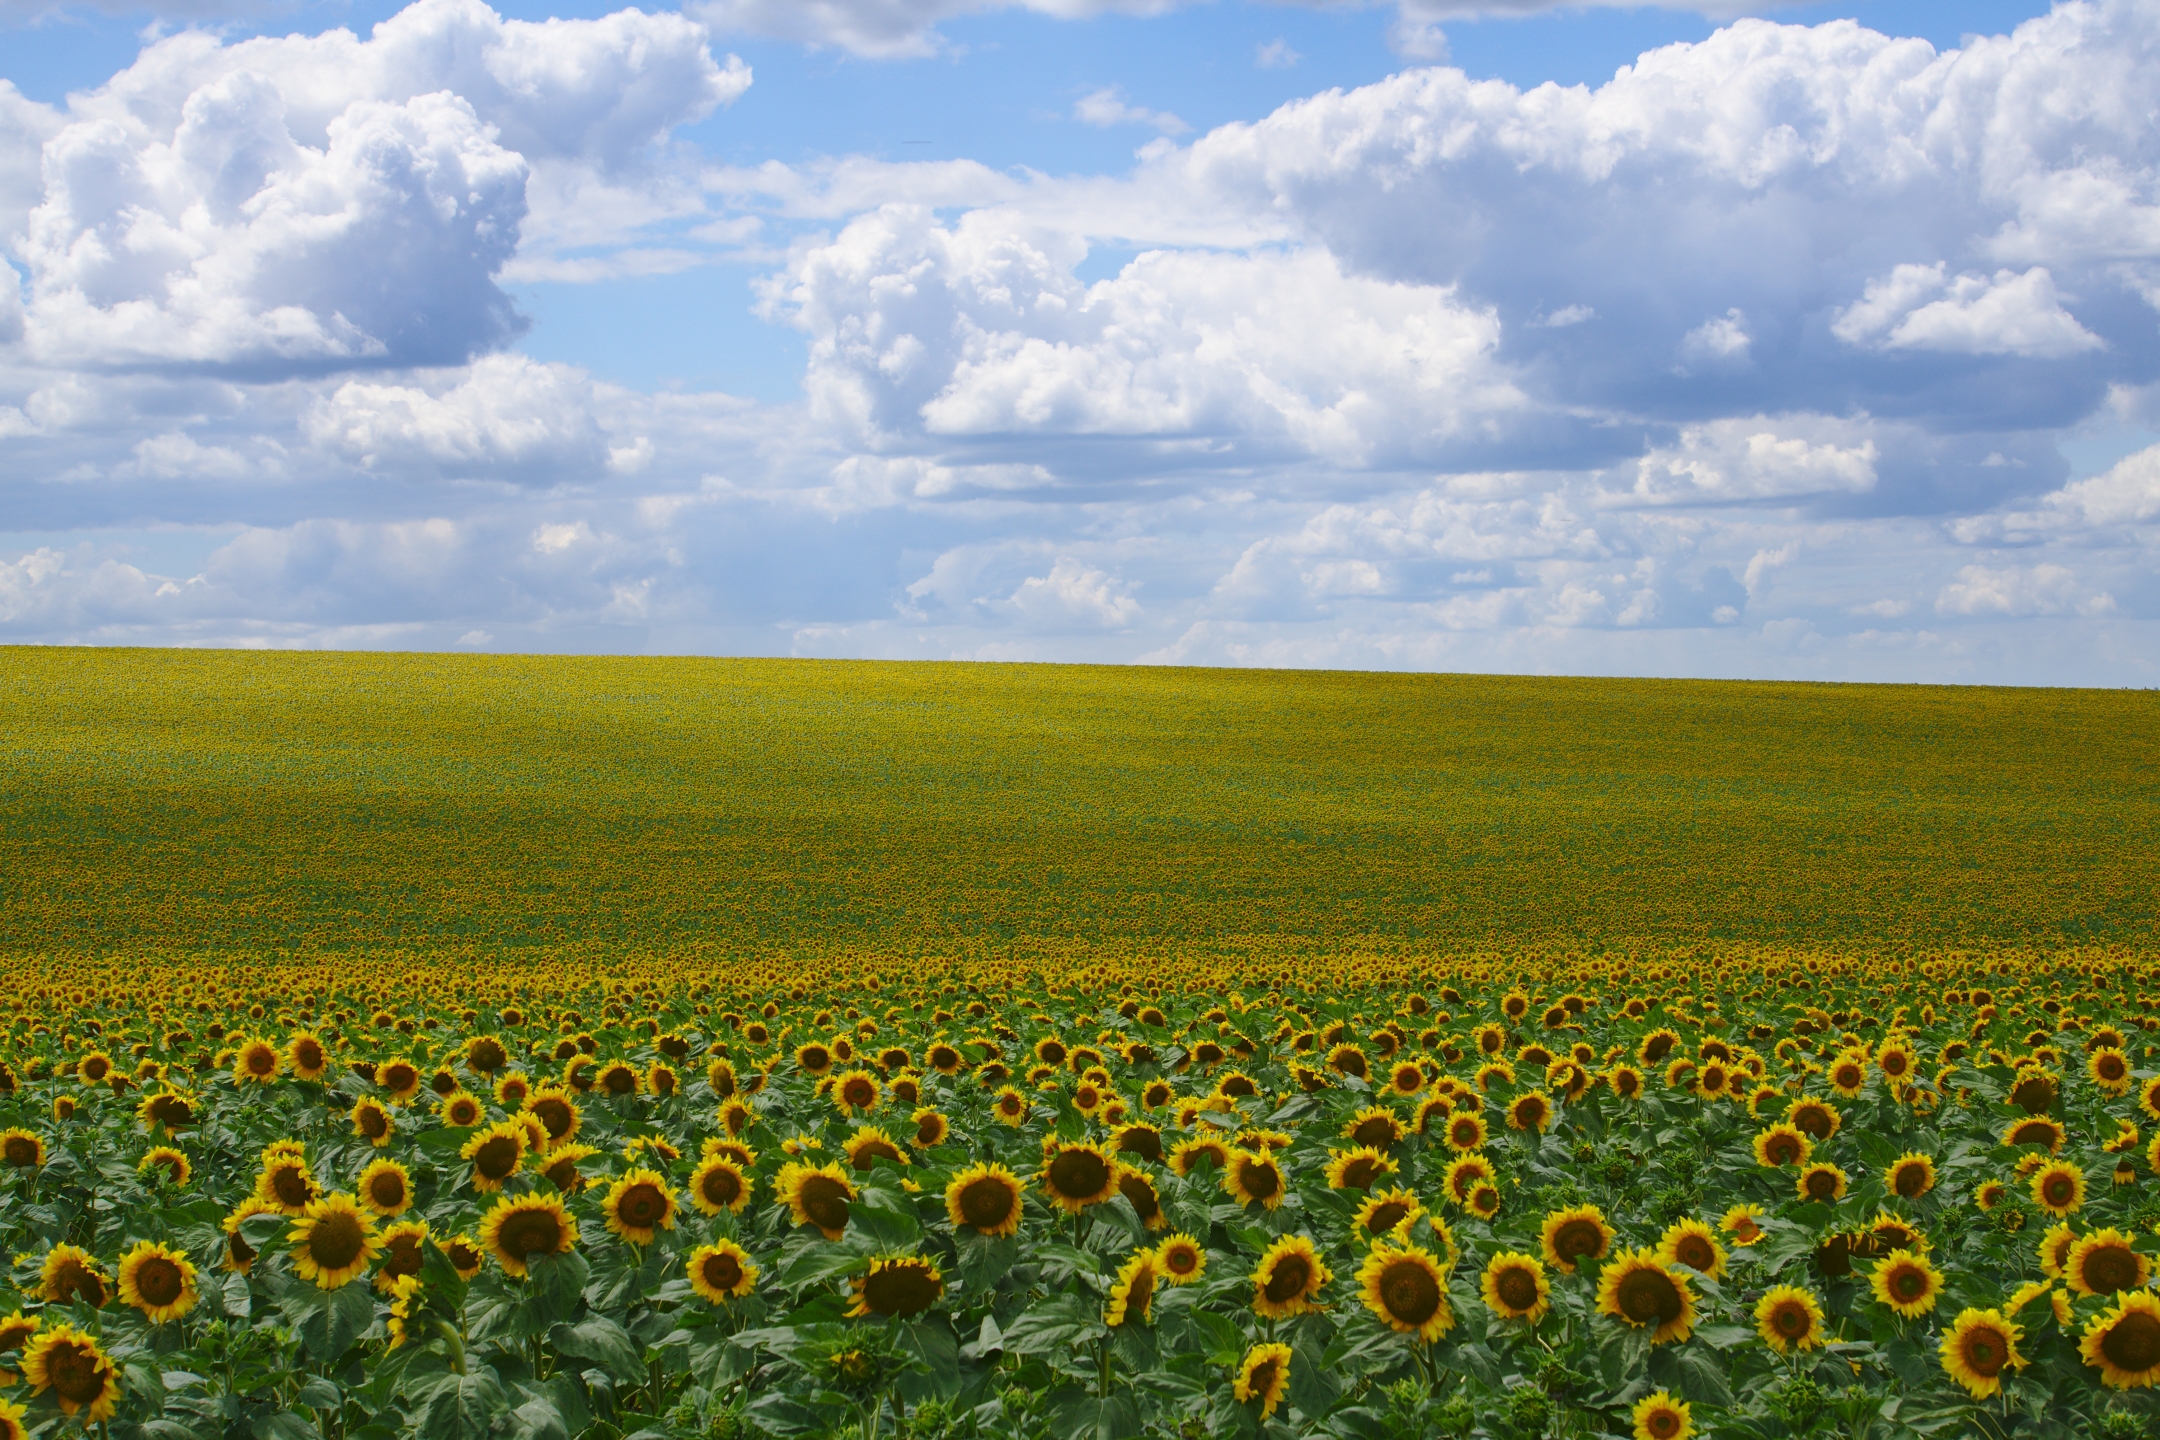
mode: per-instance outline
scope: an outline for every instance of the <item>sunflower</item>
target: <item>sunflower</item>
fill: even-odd
[[[149,1176],[155,1173],[176,1188],[187,1187],[192,1177],[192,1166],[184,1152],[169,1146],[158,1146],[147,1151],[137,1166],[138,1173]]]
[[[2160,1297],[2141,1291],[2120,1294],[2112,1308],[2093,1318],[2082,1333],[2079,1353],[2088,1365],[2101,1371],[2102,1384],[2118,1390],[2160,1384]]]
[[[40,1317],[26,1314],[18,1308],[12,1314],[0,1319],[0,1354],[22,1350],[36,1334],[41,1324]],[[19,1377],[0,1370],[0,1387],[16,1384]]]
[[[955,1228],[965,1225],[972,1227],[978,1234],[993,1237],[1009,1236],[1017,1232],[1021,1218],[1023,1185],[1018,1175],[1002,1166],[993,1164],[978,1164],[955,1175],[945,1193],[948,1215]]]
[[[1454,1327],[1455,1318],[1446,1298],[1446,1267],[1439,1257],[1417,1246],[1399,1246],[1383,1241],[1372,1248],[1355,1276],[1366,1307],[1393,1330],[1411,1335],[1428,1344]]]
[[[1689,1440],[1694,1434],[1688,1402],[1675,1399],[1668,1391],[1659,1390],[1638,1400],[1631,1411],[1634,1440]]]
[[[2001,1142],[2008,1147],[2044,1146],[2050,1155],[2059,1153],[2068,1137],[2063,1125],[2045,1115],[2028,1117],[2014,1122],[2005,1129]]]
[[[403,1213],[414,1201],[410,1174],[400,1162],[386,1158],[378,1158],[367,1165],[362,1171],[356,1186],[360,1202],[376,1216],[387,1218]]]
[[[197,1305],[196,1269],[184,1253],[148,1239],[137,1243],[119,1262],[118,1287],[121,1300],[140,1311],[154,1325],[179,1318]]]
[[[1517,1097],[1509,1104],[1506,1114],[1506,1125],[1515,1130],[1542,1133],[1548,1128],[1552,1118],[1551,1099],[1541,1091],[1531,1090]]]
[[[1386,1150],[1399,1143],[1406,1132],[1400,1118],[1384,1106],[1371,1106],[1356,1112],[1344,1125],[1340,1133],[1356,1145]]]
[[[1172,1149],[1166,1162],[1171,1170],[1182,1177],[1191,1175],[1196,1166],[1204,1161],[1219,1170],[1226,1168],[1229,1162],[1230,1147],[1214,1135],[1203,1135],[1177,1143]]]
[[[1765,1214],[1760,1206],[1744,1203],[1731,1206],[1720,1219],[1720,1228],[1731,1237],[1732,1244],[1737,1247],[1746,1247],[1759,1241],[1764,1233],[1760,1223]]]
[[[2133,1238],[2111,1227],[2094,1231],[2080,1239],[2068,1250],[2062,1265],[2063,1276],[2074,1293],[2080,1297],[2103,1296],[2129,1290],[2143,1290],[2151,1277],[2148,1259],[2133,1249]]]
[[[1484,1116],[1474,1113],[1451,1114],[1446,1124],[1446,1137],[1448,1145],[1459,1154],[1469,1154],[1482,1149],[1489,1139],[1489,1132]]]
[[[1202,1278],[1206,1264],[1206,1252],[1192,1236],[1179,1232],[1166,1237],[1157,1248],[1156,1252],[1164,1280],[1173,1285],[1193,1284]]]
[[[1319,1309],[1311,1300],[1333,1277],[1310,1239],[1300,1235],[1288,1235],[1278,1238],[1262,1256],[1251,1277],[1255,1289],[1253,1305],[1257,1313],[1268,1318],[1287,1318]]]
[[[1276,1341],[1252,1346],[1237,1367],[1232,1390],[1233,1399],[1240,1404],[1259,1403],[1261,1421],[1271,1417],[1286,1395],[1292,1352],[1288,1345]]]
[[[302,1031],[289,1038],[284,1054],[285,1061],[296,1079],[312,1081],[321,1079],[329,1065],[329,1057],[322,1040],[311,1032]]]
[[[909,1118],[916,1128],[910,1143],[916,1151],[925,1151],[944,1144],[950,1133],[950,1120],[940,1111],[931,1107],[922,1107],[914,1109]]]
[[[537,1167],[540,1174],[559,1191],[566,1195],[575,1193],[583,1186],[584,1180],[580,1170],[581,1162],[600,1152],[591,1147],[577,1144],[567,1144],[550,1149]]]
[[[287,1234],[295,1272],[325,1290],[337,1289],[361,1274],[382,1248],[370,1215],[348,1194],[334,1191],[310,1203]]]
[[[1069,1213],[1078,1214],[1090,1206],[1105,1202],[1118,1192],[1115,1160],[1099,1145],[1086,1142],[1047,1141],[1040,1176],[1041,1188],[1053,1202]]]
[[[1501,1205],[1501,1195],[1495,1184],[1488,1182],[1481,1182],[1474,1187],[1465,1203],[1465,1208],[1482,1219],[1489,1221],[1497,1215]]]
[[[2034,1171],[2029,1182],[2030,1192],[2035,1202],[2050,1214],[2059,1217],[2075,1212],[2084,1204],[2086,1185],[2082,1170],[2073,1164],[2058,1161],[2049,1163]]]
[[[1757,1333],[1779,1355],[1818,1348],[1824,1341],[1824,1315],[1819,1301],[1811,1291],[1801,1287],[1782,1285],[1771,1287],[1757,1303],[1754,1313]]]
[[[475,1191],[485,1194],[500,1191],[507,1180],[518,1172],[529,1144],[529,1136],[524,1124],[511,1117],[476,1131],[459,1151],[460,1158],[473,1161],[469,1179]]]
[[[46,1149],[41,1137],[27,1129],[13,1128],[0,1132],[0,1157],[9,1167],[19,1169],[33,1169],[43,1166],[46,1160]]]
[[[1830,1203],[1842,1198],[1847,1192],[1848,1177],[1841,1167],[1827,1162],[1814,1162],[1805,1166],[1797,1178],[1795,1187],[1798,1197],[1803,1200]]]
[[[1576,1273],[1579,1261],[1586,1259],[1604,1259],[1614,1239],[1614,1232],[1606,1223],[1601,1210],[1597,1206],[1584,1205],[1549,1213],[1544,1222],[1541,1235],[1541,1247],[1545,1262],[1567,1273]]]
[[[1885,1177],[1887,1189],[1904,1199],[1917,1199],[1933,1189],[1937,1181],[1936,1171],[1931,1157],[1915,1152],[1907,1152],[1892,1163]]]
[[[1757,1163],[1763,1167],[1778,1168],[1790,1165],[1805,1165],[1812,1155],[1812,1142],[1804,1131],[1789,1122],[1771,1126],[1756,1136],[1753,1147]]]
[[[567,1144],[574,1141],[582,1125],[582,1113],[576,1101],[574,1092],[562,1086],[549,1084],[536,1087],[527,1094],[522,1105],[523,1112],[538,1119],[546,1133],[550,1147]]]
[[[266,1152],[263,1169],[258,1177],[254,1193],[257,1197],[283,1214],[294,1216],[301,1214],[320,1194],[306,1161],[295,1153],[282,1152],[272,1155]]]
[[[603,1201],[607,1229],[626,1240],[639,1245],[652,1243],[658,1229],[673,1229],[678,1208],[674,1194],[662,1173],[644,1168],[631,1168],[613,1182]]]
[[[857,1193],[841,1164],[831,1163],[821,1167],[810,1167],[792,1161],[783,1165],[775,1180],[776,1197],[788,1205],[793,1225],[815,1225],[827,1240],[838,1241],[844,1234],[850,1218],[849,1206]]]
[[[252,1038],[243,1042],[237,1049],[232,1065],[232,1072],[236,1083],[255,1083],[266,1084],[275,1080],[283,1067],[284,1062],[276,1047],[266,1040],[259,1038]]]
[[[610,1098],[629,1098],[639,1093],[644,1084],[643,1078],[635,1067],[619,1059],[608,1062],[600,1068],[594,1080],[594,1088]]]
[[[1682,1265],[1714,1279],[1725,1275],[1726,1255],[1709,1226],[1693,1218],[1682,1218],[1664,1232],[1657,1249],[1658,1256],[1667,1263]]]
[[[244,1275],[249,1273],[258,1253],[240,1234],[240,1227],[248,1219],[256,1215],[281,1213],[277,1207],[252,1195],[245,1198],[225,1217],[221,1227],[227,1238],[222,1269]]]
[[[996,1094],[992,1103],[993,1112],[1000,1121],[1010,1126],[1017,1127],[1025,1123],[1031,1113],[1031,1105],[1024,1093],[1009,1085],[1005,1085]]]
[[[1152,1249],[1141,1249],[1133,1253],[1117,1272],[1106,1304],[1103,1323],[1113,1328],[1121,1326],[1136,1318],[1144,1323],[1150,1322],[1153,1298],[1156,1290],[1164,1278],[1159,1253]]]
[[[1330,1152],[1331,1158],[1325,1170],[1325,1175],[1330,1188],[1370,1190],[1373,1184],[1383,1176],[1395,1173],[1398,1168],[1394,1161],[1372,1147],[1360,1146],[1347,1150]]]
[[[1264,1149],[1256,1150],[1237,1149],[1232,1151],[1220,1181],[1222,1189],[1243,1207],[1257,1202],[1270,1212],[1280,1207],[1287,1189],[1285,1178],[1272,1153]]]
[[[194,1104],[189,1097],[176,1091],[167,1090],[146,1095],[138,1107],[138,1119],[153,1137],[161,1131],[168,1136],[176,1136],[180,1130],[191,1127],[195,1122]]]
[[[2004,1368],[2022,1368],[2028,1363],[2015,1348],[2022,1333],[2021,1327],[1997,1311],[1968,1308],[1961,1312],[1943,1338],[1939,1346],[1945,1371],[1977,1400],[1985,1400],[2001,1392],[2000,1375]]]
[[[55,1304],[84,1303],[95,1309],[102,1308],[112,1297],[112,1285],[89,1253],[75,1246],[65,1243],[56,1245],[49,1251],[40,1267],[39,1295],[45,1302]]]
[[[1424,1088],[1426,1078],[1423,1068],[1414,1061],[1404,1061],[1394,1065],[1389,1072],[1389,1090],[1399,1097],[1407,1098],[1415,1095]]]
[[[883,1097],[883,1090],[877,1078],[867,1070],[857,1068],[841,1073],[833,1079],[826,1096],[844,1118],[852,1118],[857,1112],[867,1112],[878,1107]]]
[[[122,1387],[115,1365],[91,1335],[64,1323],[42,1330],[30,1343],[23,1356],[23,1375],[35,1395],[51,1389],[62,1414],[79,1418],[84,1425],[108,1421],[116,1410]]]
[[[397,1059],[382,1065],[378,1070],[375,1083],[396,1102],[405,1103],[412,1099],[421,1088],[423,1077],[417,1066],[407,1059]]]
[[[852,1280],[853,1303],[845,1313],[848,1317],[878,1316],[909,1317],[929,1309],[944,1294],[944,1282],[936,1259],[924,1256],[873,1256],[868,1271]]]
[[[1842,1123],[1841,1113],[1832,1105],[1820,1099],[1806,1098],[1793,1105],[1786,1115],[1787,1121],[1797,1127],[1817,1143],[1825,1142],[1837,1133]]]
[[[1353,1223],[1366,1237],[1376,1239],[1389,1235],[1401,1225],[1426,1213],[1423,1205],[1412,1192],[1398,1187],[1370,1193],[1356,1213]]]
[[[752,1128],[758,1119],[757,1111],[743,1098],[733,1098],[722,1104],[718,1112],[718,1122],[730,1137],[740,1137]]]
[[[706,1216],[718,1215],[723,1209],[739,1214],[748,1203],[752,1192],[752,1185],[734,1160],[709,1153],[692,1172],[688,1185],[688,1193],[693,1204]]]
[[[382,1261],[374,1280],[375,1288],[387,1294],[395,1293],[395,1285],[401,1278],[418,1276],[425,1263],[425,1245],[431,1237],[431,1229],[424,1220],[413,1220],[388,1226],[381,1233]]]
[[[752,1262],[748,1252],[732,1240],[720,1239],[692,1251],[686,1262],[687,1273],[693,1291],[711,1304],[723,1305],[754,1293],[760,1268]]]
[[[527,1276],[531,1259],[567,1252],[579,1239],[578,1224],[558,1200],[535,1193],[520,1197],[501,1196],[483,1219],[480,1242],[509,1276]]]
[[[393,1137],[394,1125],[390,1111],[374,1098],[361,1098],[355,1102],[351,1115],[353,1134],[368,1140],[376,1148],[386,1147]]]
[[[2096,1049],[2089,1055],[2087,1065],[2088,1074],[2096,1086],[2107,1096],[2114,1097],[2127,1093],[2131,1082],[2130,1065],[2127,1057],[2120,1048],[2110,1046]]]
[[[469,1129],[479,1124],[485,1119],[485,1109],[479,1098],[463,1090],[457,1090],[441,1098],[439,1113],[442,1123],[450,1128]]]
[[[1606,1072],[1605,1079],[1616,1097],[1624,1101],[1632,1101],[1640,1098],[1644,1089],[1644,1081],[1642,1073],[1632,1065],[1621,1064],[1613,1067]]]
[[[494,1097],[505,1109],[514,1110],[521,1109],[529,1098],[532,1090],[530,1078],[521,1071],[511,1070],[506,1072],[497,1079],[493,1088]]]
[[[441,1242],[441,1248],[461,1279],[469,1281],[477,1275],[485,1260],[485,1252],[468,1235],[460,1234]]]
[[[28,1440],[29,1431],[24,1422],[28,1413],[24,1406],[0,1398],[0,1440]],[[7,1376],[7,1383],[13,1383],[13,1376]]]
[[[1933,1310],[1944,1285],[1944,1277],[1922,1256],[1906,1248],[1892,1251],[1876,1264],[1869,1281],[1874,1297],[1902,1318],[1914,1319]]]
[[[1692,1332],[1694,1316],[1693,1294],[1683,1273],[1667,1266],[1652,1250],[1622,1251],[1602,1270],[1598,1287],[1599,1311],[1636,1327],[1655,1327],[1651,1337],[1652,1345],[1687,1339]]]
[[[1495,1314],[1507,1319],[1524,1319],[1535,1325],[1550,1309],[1550,1288],[1543,1262],[1533,1256],[1513,1251],[1498,1251],[1488,1260],[1480,1285],[1484,1301]]]

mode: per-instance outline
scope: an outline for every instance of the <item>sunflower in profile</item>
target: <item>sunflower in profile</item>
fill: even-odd
[[[1426,1213],[1423,1203],[1410,1191],[1396,1187],[1370,1193],[1356,1213],[1353,1222],[1357,1230],[1367,1239],[1380,1239],[1393,1233],[1399,1226]]]
[[[424,1266],[426,1242],[431,1238],[430,1228],[424,1220],[412,1220],[389,1225],[381,1233],[382,1258],[374,1279],[375,1288],[385,1294],[393,1294],[397,1280],[407,1277],[417,1277]]]
[[[1960,1313],[1942,1339],[1939,1347],[1945,1372],[1977,1400],[1985,1400],[2001,1392],[2000,1373],[2006,1368],[2023,1368],[2028,1362],[2016,1349],[2023,1329],[1998,1311],[1969,1308]]]
[[[1659,1390],[1638,1400],[1631,1411],[1634,1440],[1690,1440],[1694,1433],[1688,1401],[1675,1399],[1668,1391]]]
[[[1752,1146],[1758,1165],[1773,1168],[1806,1164],[1812,1156],[1812,1142],[1804,1131],[1789,1122],[1771,1126],[1757,1135]]]
[[[1726,1255],[1709,1226],[1693,1218],[1683,1218],[1670,1226],[1662,1236],[1656,1252],[1665,1263],[1681,1265],[1714,1279],[1725,1275]]]
[[[2068,1252],[2063,1265],[2064,1277],[2075,1294],[2082,1297],[2105,1296],[2124,1291],[2144,1289],[2151,1277],[2148,1259],[2134,1250],[2132,1238],[2117,1229],[2109,1227],[2092,1232],[2078,1240]]]
[[[485,1253],[478,1244],[467,1235],[459,1234],[441,1242],[441,1248],[461,1279],[469,1281],[477,1275],[485,1260]]]
[[[160,1178],[175,1188],[184,1188],[189,1184],[193,1173],[191,1164],[185,1153],[171,1146],[157,1146],[147,1151],[137,1166],[138,1173],[148,1177]]]
[[[53,1246],[40,1266],[39,1297],[49,1304],[83,1303],[94,1309],[102,1308],[112,1298],[112,1284],[89,1253],[73,1245],[63,1243]]]
[[[1255,1289],[1253,1307],[1262,1316],[1279,1320],[1319,1309],[1312,1299],[1333,1277],[1310,1239],[1300,1235],[1281,1236],[1264,1252],[1251,1277]]]
[[[1488,1308],[1501,1318],[1526,1320],[1534,1326],[1550,1309],[1550,1288],[1544,1265],[1537,1257],[1513,1251],[1498,1251],[1488,1261],[1481,1280],[1481,1293]]]
[[[519,1197],[501,1196],[483,1219],[480,1243],[509,1276],[525,1278],[532,1260],[567,1252],[578,1240],[578,1224],[557,1199],[536,1194]]]
[[[870,1316],[910,1317],[931,1308],[944,1293],[944,1281],[935,1258],[920,1255],[874,1256],[866,1273],[851,1280],[853,1303],[845,1313],[850,1318]]]
[[[23,1356],[23,1377],[35,1395],[50,1389],[63,1415],[78,1418],[85,1426],[109,1420],[116,1410],[122,1387],[115,1365],[93,1337],[63,1322],[42,1330],[30,1343]]]
[[[2063,1279],[2070,1250],[2074,1247],[2078,1239],[2075,1229],[2066,1221],[2060,1221],[2044,1231],[2036,1243],[2037,1258],[2044,1275],[2052,1279]]]
[[[718,1110],[718,1121],[721,1127],[729,1136],[739,1138],[745,1134],[756,1124],[758,1117],[757,1113],[747,1100],[737,1097],[723,1103]]]
[[[1288,1185],[1279,1165],[1270,1151],[1238,1149],[1231,1152],[1229,1163],[1223,1172],[1220,1182],[1222,1189],[1243,1207],[1257,1203],[1271,1211],[1281,1206]]]
[[[1615,1237],[1599,1208],[1590,1204],[1565,1209],[1548,1214],[1542,1226],[1541,1247],[1545,1262],[1567,1273],[1576,1273],[1579,1261],[1604,1259]]]
[[[1118,1270],[1105,1306],[1103,1324],[1116,1328],[1136,1320],[1146,1324],[1151,1321],[1152,1302],[1157,1288],[1164,1280],[1159,1253],[1152,1249],[1141,1249],[1134,1252]]]
[[[2085,1179],[2081,1168],[2067,1162],[2056,1161],[2044,1165],[2034,1171],[2029,1181],[2030,1192],[2035,1203],[2052,1215],[2059,1217],[2066,1216],[2082,1207],[2086,1193]]]
[[[1633,1327],[1652,1328],[1652,1345],[1687,1339],[1692,1332],[1694,1316],[1694,1296],[1684,1275],[1663,1263],[1651,1250],[1622,1251],[1604,1267],[1599,1280],[1597,1301],[1600,1313],[1612,1316]]]
[[[2122,1389],[2151,1386],[2160,1382],[2160,1298],[2146,1291],[2122,1292],[2110,1309],[2095,1317],[2085,1326],[2078,1351],[2087,1365],[2100,1370],[2102,1383],[2109,1388]]]
[[[1814,1162],[1803,1167],[1796,1180],[1795,1188],[1799,1199],[1821,1203],[1831,1203],[1843,1197],[1847,1193],[1848,1177],[1841,1167],[1827,1162]]]
[[[1781,1285],[1771,1287],[1757,1303],[1754,1313],[1757,1333],[1780,1356],[1818,1348],[1823,1342],[1825,1331],[1824,1314],[1819,1301],[1812,1292],[1802,1287]]]
[[[1330,1151],[1331,1158],[1324,1172],[1330,1189],[1349,1189],[1370,1190],[1376,1182],[1398,1170],[1396,1163],[1378,1150],[1368,1146],[1360,1146],[1346,1150]]]
[[[1944,1277],[1921,1255],[1905,1248],[1890,1252],[1876,1264],[1870,1278],[1870,1288],[1875,1298],[1904,1319],[1914,1319],[1933,1310],[1944,1285]]]
[[[687,1258],[686,1269],[693,1291],[711,1304],[724,1305],[754,1293],[760,1268],[752,1262],[748,1252],[732,1240],[720,1239],[696,1249]]]
[[[1446,1267],[1440,1258],[1420,1247],[1381,1241],[1368,1254],[1355,1276],[1365,1306],[1394,1331],[1414,1335],[1420,1342],[1429,1343],[1452,1329],[1456,1321],[1446,1296]]]
[[[485,1194],[499,1192],[507,1180],[518,1172],[528,1147],[529,1135],[524,1125],[512,1117],[475,1131],[459,1152],[460,1157],[472,1162],[470,1181],[475,1191]]]
[[[783,1165],[775,1180],[776,1197],[789,1206],[793,1225],[815,1225],[827,1240],[838,1241],[844,1234],[850,1218],[849,1204],[856,1196],[856,1191],[846,1172],[838,1162],[814,1168],[792,1161]]]
[[[356,1187],[360,1202],[377,1217],[390,1218],[402,1213],[413,1204],[413,1192],[410,1174],[400,1162],[386,1158],[378,1158],[367,1165],[360,1174]]]
[[[157,1242],[145,1240],[137,1243],[119,1262],[118,1287],[121,1300],[140,1311],[153,1325],[180,1318],[195,1307],[198,1299],[195,1267],[184,1253]]]
[[[338,1289],[363,1273],[382,1248],[371,1218],[350,1195],[335,1191],[311,1203],[287,1234],[294,1272],[325,1290]]]
[[[1355,1145],[1383,1150],[1390,1149],[1401,1141],[1405,1133],[1405,1128],[1397,1114],[1383,1106],[1371,1106],[1359,1111],[1346,1122],[1340,1133]]]
[[[1735,1247],[1745,1247],[1757,1243],[1765,1233],[1760,1223],[1765,1214],[1761,1207],[1753,1204],[1741,1203],[1728,1208],[1720,1221],[1720,1229],[1726,1233]]]
[[[1236,1368],[1232,1391],[1233,1399],[1240,1404],[1259,1403],[1259,1419],[1267,1420],[1281,1403],[1287,1392],[1292,1353],[1288,1345],[1276,1341],[1252,1346]]]
[[[244,1275],[249,1273],[258,1253],[242,1236],[240,1227],[248,1219],[260,1214],[280,1214],[279,1209],[250,1194],[223,1219],[221,1230],[226,1235],[225,1252],[221,1268],[227,1271]]]

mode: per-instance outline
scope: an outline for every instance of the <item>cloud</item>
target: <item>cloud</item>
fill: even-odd
[[[1927,265],[1901,265],[1886,279],[1869,282],[1864,299],[1840,313],[1830,329],[1841,339],[1856,345],[1965,354],[2058,358],[2105,347],[2103,343],[2061,306],[2050,271],[2038,265],[2021,274],[2005,269],[1991,277],[1970,273],[1946,280],[1944,262]]]
[[[1944,587],[1935,603],[1938,614],[1971,616],[1994,613],[2008,616],[2057,615],[2071,612],[2089,616],[2106,614],[2116,607],[2110,595],[2086,588],[2068,567],[2046,564],[1993,568],[1977,564],[1961,567],[1954,582]]]
[[[1879,448],[1864,426],[1825,421],[1818,417],[1759,417],[1719,421],[1684,429],[1676,445],[1654,449],[1636,465],[1631,497],[1652,504],[1693,504],[1806,497],[1833,492],[1864,493],[1876,487]],[[1841,437],[1858,443],[1838,444]]]
[[[1036,630],[1074,626],[1114,629],[1127,629],[1142,615],[1141,607],[1128,588],[1108,574],[1068,556],[1060,556],[1046,575],[1025,578],[1006,603]]]
[[[1303,57],[1283,39],[1279,37],[1271,41],[1258,45],[1255,51],[1255,66],[1262,69],[1286,69],[1295,67]]]
[[[456,383],[434,387],[348,379],[310,409],[302,423],[309,441],[364,470],[407,477],[423,475],[465,479],[501,479],[524,485],[598,480],[611,470],[631,468],[651,451],[649,440],[636,442],[617,460],[592,412],[593,390],[581,371],[512,354],[486,357],[454,375]]]
[[[1153,128],[1163,135],[1187,134],[1191,127],[1176,114],[1128,105],[1123,101],[1117,87],[1108,87],[1090,93],[1074,104],[1074,119],[1098,128],[1111,128],[1129,125],[1139,125]]]

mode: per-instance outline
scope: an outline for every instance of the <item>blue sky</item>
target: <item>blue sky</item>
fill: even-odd
[[[2159,680],[2160,136],[2153,132],[2157,2],[2011,3],[1549,8],[1528,0],[1321,5],[1122,0],[695,0],[685,12],[427,4],[56,8],[1,0],[0,638],[33,641],[795,653],[2106,684]]]

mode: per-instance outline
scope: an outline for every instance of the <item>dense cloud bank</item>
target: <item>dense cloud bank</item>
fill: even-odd
[[[527,25],[467,0],[424,0],[374,31],[224,44],[196,32],[160,40],[106,86],[55,109],[0,92],[0,492],[24,532],[200,526],[223,536],[198,572],[168,576],[96,541],[0,553],[0,633],[10,638],[501,645],[2149,682],[2160,663],[2160,450],[2080,479],[2056,446],[2071,426],[2160,424],[2160,4],[2083,3],[1950,53],[1843,22],[1808,28],[1751,21],[1647,55],[1602,87],[1520,89],[1431,66],[1143,152],[1126,175],[1057,177],[859,160],[722,168],[672,138],[752,82],[712,38],[737,28],[899,53],[972,5],[714,0],[689,12]],[[524,356],[504,276],[654,264],[647,226],[693,221],[714,247],[773,236],[761,312],[808,342],[801,404],[626,391]],[[1138,252],[1113,274],[1081,279],[1102,246]],[[1040,0],[1053,13],[1169,8]]]

